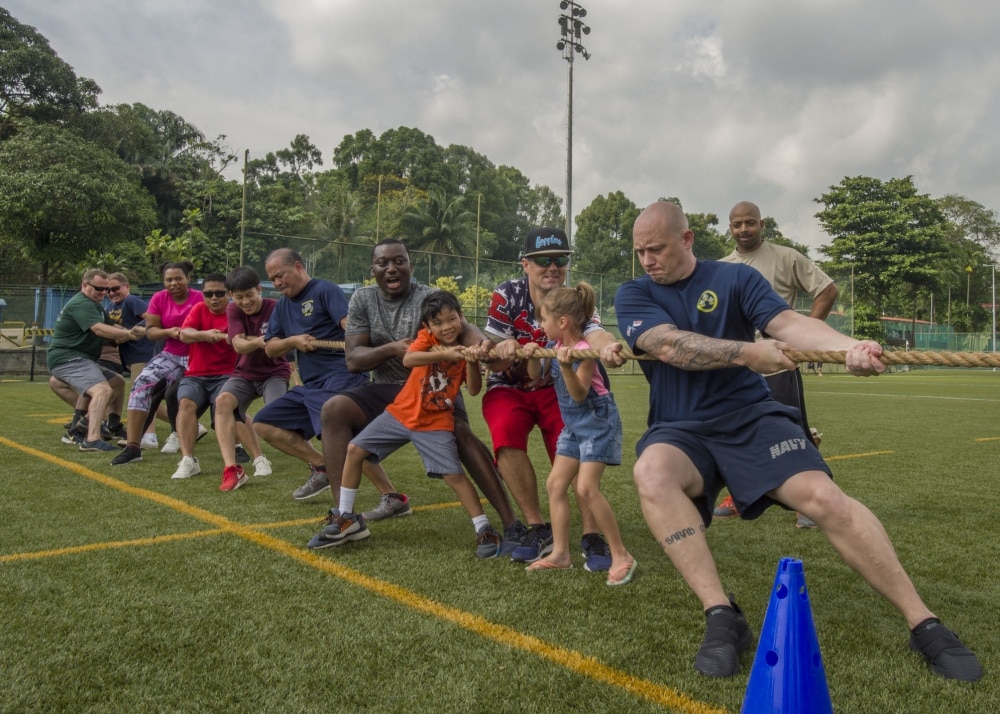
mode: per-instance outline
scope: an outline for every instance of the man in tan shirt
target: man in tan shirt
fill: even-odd
[[[791,248],[764,241],[762,237],[763,225],[759,208],[751,202],[744,201],[736,204],[731,210],[729,227],[737,248],[730,254],[721,259],[722,262],[741,262],[752,267],[762,274],[781,297],[794,309],[796,296],[802,290],[814,300],[808,316],[822,320],[827,318],[838,295],[838,290],[833,280],[803,254]],[[808,425],[801,373],[796,369],[765,376],[772,395],[778,402],[800,409],[802,430],[819,446],[819,434]],[[715,519],[739,516],[731,497],[727,496],[714,511]],[[800,514],[795,524],[801,528],[813,528],[816,524]]]

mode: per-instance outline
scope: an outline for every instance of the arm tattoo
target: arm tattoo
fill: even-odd
[[[662,361],[683,369],[695,371],[714,369],[736,366],[745,344],[739,341],[715,339],[691,332],[678,330],[674,325],[663,325],[646,332],[637,342],[638,347]]]

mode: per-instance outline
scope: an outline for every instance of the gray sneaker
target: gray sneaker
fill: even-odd
[[[352,514],[340,514],[335,509],[331,509],[327,517],[325,527],[306,544],[309,549],[321,549],[333,546],[343,545],[348,542],[367,539],[370,535],[363,516]]]
[[[489,559],[497,557],[500,551],[501,543],[501,539],[499,535],[490,524],[486,524],[477,532],[476,543],[476,557],[480,559]]]
[[[330,489],[330,485],[327,473],[318,469],[311,467],[309,478],[303,485],[295,490],[292,495],[295,500],[306,500],[314,497],[326,490]]]
[[[412,514],[407,495],[403,494],[382,494],[378,505],[374,509],[361,513],[366,521],[377,521],[399,516],[408,516]]]

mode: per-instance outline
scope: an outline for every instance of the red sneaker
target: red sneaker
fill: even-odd
[[[731,495],[729,495],[713,510],[713,517],[717,519],[724,519],[737,517],[740,515],[735,505]]]
[[[237,465],[225,467],[220,487],[220,491],[226,492],[235,490],[246,483],[248,478],[241,466]]]

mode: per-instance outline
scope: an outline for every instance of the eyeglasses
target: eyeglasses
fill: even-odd
[[[556,256],[533,256],[528,259],[540,267],[547,267],[554,265],[561,268],[567,266],[569,261],[569,256],[564,255]]]
[[[217,291],[203,291],[203,295],[207,298],[219,298],[227,296],[227,291],[223,290],[219,290]]]
[[[107,288],[107,292],[112,293],[116,293],[120,291],[123,286],[110,286]]]
[[[107,293],[109,290],[109,288],[105,286],[103,287],[94,285],[94,284],[88,282],[87,284],[93,289],[97,291]]]

